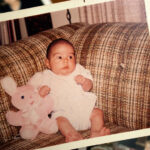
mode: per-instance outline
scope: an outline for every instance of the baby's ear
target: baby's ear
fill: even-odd
[[[52,68],[50,66],[50,65],[49,61],[46,57],[45,62],[45,64],[48,69]]]

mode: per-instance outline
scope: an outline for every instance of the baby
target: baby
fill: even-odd
[[[80,64],[76,64],[75,53],[73,45],[68,41],[64,39],[58,39],[49,44],[47,51],[47,57],[45,63],[48,68],[49,69],[44,71],[36,77],[40,83],[40,87],[38,84],[39,94],[43,97],[50,93],[55,103],[54,110],[52,114],[52,118],[55,118],[57,122],[58,128],[65,137],[67,142],[79,140],[83,139],[81,135],[78,131],[81,130],[85,130],[91,128],[91,137],[95,137],[102,136],[110,134],[110,130],[104,127],[103,113],[99,108],[94,108],[96,99],[96,94],[89,92],[92,88],[93,84],[92,81],[92,77],[90,71],[86,69],[82,66]]]

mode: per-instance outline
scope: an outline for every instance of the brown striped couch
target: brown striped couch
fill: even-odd
[[[63,26],[56,29],[51,29],[27,38],[5,46],[0,46],[0,78],[1,78],[7,75],[11,76],[15,79],[19,86],[24,85],[35,72],[45,70],[44,60],[46,49],[49,43],[53,40],[60,37],[65,38],[71,41],[75,47],[77,57],[77,61],[87,68],[90,69],[94,78],[94,83],[93,92],[97,94],[98,97],[96,105],[104,111],[104,118],[106,126],[110,128],[112,134],[134,130],[136,130],[150,127],[150,52],[150,38],[148,31],[147,24],[141,23],[108,23],[88,25],[81,23],[75,23],[75,24]],[[26,150],[44,147],[64,143],[64,137],[59,133],[51,135],[39,134],[35,140],[22,140],[18,134],[19,127],[15,127],[8,124],[5,117],[6,112],[10,109],[12,110],[16,109],[10,104],[10,98],[0,86],[0,149],[5,150]],[[85,131],[80,131],[84,138],[89,138],[89,130]]]

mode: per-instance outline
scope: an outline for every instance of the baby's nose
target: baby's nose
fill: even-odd
[[[67,63],[68,62],[68,58],[64,58],[64,62]]]

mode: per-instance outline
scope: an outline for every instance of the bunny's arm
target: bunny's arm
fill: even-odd
[[[9,124],[16,126],[21,126],[24,122],[24,120],[22,116],[22,112],[20,111],[16,112],[12,111],[8,111],[6,114],[6,118]]]

